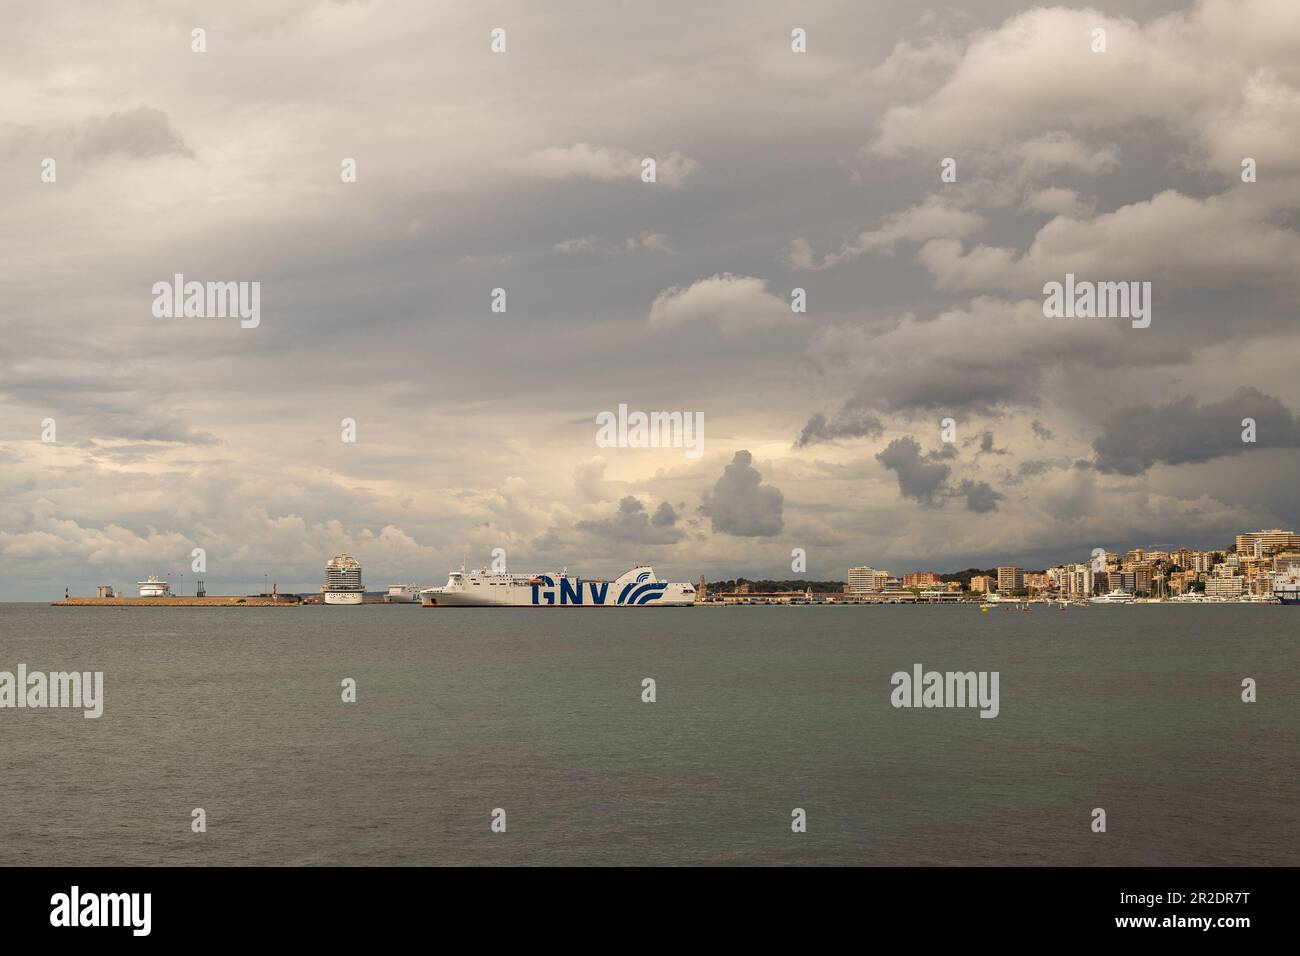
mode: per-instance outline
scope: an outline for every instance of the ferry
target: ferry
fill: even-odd
[[[321,587],[324,603],[328,605],[359,605],[363,603],[364,587],[361,580],[361,564],[349,555],[345,553],[336,556],[325,565],[326,584]]]
[[[384,598],[384,603],[420,603],[420,594],[421,590],[418,585],[410,584],[394,584],[389,586],[387,593]]]
[[[1300,604],[1300,566],[1292,565],[1284,570],[1275,572],[1272,576],[1272,586],[1273,596],[1283,605],[1293,605]]]
[[[1135,595],[1121,589],[1114,589],[1106,594],[1095,596],[1089,598],[1089,603],[1094,604],[1132,604],[1135,600]]]
[[[420,592],[422,607],[578,607],[693,606],[696,602],[696,590],[694,584],[658,579],[649,565],[638,565],[613,580],[586,580],[569,574],[566,569],[556,573],[525,574],[484,569],[468,571],[464,568],[450,572],[447,584],[443,587],[426,589]]]

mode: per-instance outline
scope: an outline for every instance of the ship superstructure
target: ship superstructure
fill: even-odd
[[[1274,572],[1272,576],[1272,594],[1282,605],[1300,605],[1300,566],[1292,565],[1285,569]]]
[[[638,565],[611,581],[604,579],[585,579],[562,570],[557,573],[519,573],[484,569],[451,571],[446,586],[420,591],[423,607],[582,607],[685,606],[695,605],[696,587],[688,582],[670,582],[657,578],[649,565]]]
[[[361,564],[348,554],[344,553],[333,557],[325,566],[326,582],[321,588],[325,605],[357,605],[362,603],[364,588],[361,577]]]

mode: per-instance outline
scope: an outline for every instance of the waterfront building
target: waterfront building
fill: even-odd
[[[1205,594],[1209,596],[1230,598],[1241,596],[1245,592],[1244,578],[1237,576],[1212,576],[1205,581]]]
[[[981,594],[989,591],[989,584],[990,580],[988,576],[980,575],[976,575],[971,577],[970,586],[971,593]]]
[[[1283,550],[1300,549],[1300,535],[1295,532],[1273,529],[1236,535],[1236,552],[1241,555],[1260,556],[1267,556]],[[1255,549],[1258,541],[1259,552]]]
[[[1022,568],[1011,566],[997,567],[997,589],[999,593],[1006,594],[1016,592],[1025,589],[1025,576]]]
[[[905,588],[917,587],[922,588],[932,588],[941,586],[939,575],[932,571],[924,572],[910,572],[905,574],[901,585]]]
[[[868,566],[863,566],[848,569],[847,593],[853,594],[876,593],[883,591],[887,586],[891,577],[888,572],[877,570]]]

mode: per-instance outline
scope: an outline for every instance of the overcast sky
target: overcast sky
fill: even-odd
[[[166,573],[191,583],[190,549],[207,549],[209,591],[318,588],[325,559],[346,550],[363,562],[366,585],[441,584],[450,566],[486,564],[499,546],[513,568],[612,576],[641,560],[674,579],[791,575],[791,549],[806,550],[808,578],[841,579],[851,564],[905,571],[1085,560],[1093,547],[1226,546],[1237,531],[1297,525],[1300,387],[1300,5],[1290,0],[1101,3],[1077,8],[985,0],[950,7],[858,2],[367,2],[140,2],[112,4],[6,4],[0,42],[0,413],[0,600],[45,599]],[[261,282],[261,325],[220,318],[155,318],[151,287],[182,272],[188,280]],[[1113,318],[1045,318],[1042,287],[1065,278],[1152,283],[1151,326]],[[705,451],[597,447],[596,415],[619,407],[704,414]],[[807,313],[790,311],[792,289],[806,289]],[[643,158],[657,160],[657,182],[642,182]],[[506,312],[491,312],[493,288],[506,289]],[[1241,441],[1245,417],[1257,420],[1257,442]],[[356,420],[357,441],[342,441],[341,419]],[[807,53],[791,51],[794,29],[806,30]],[[506,52],[491,51],[492,29],[505,29]],[[192,51],[194,27],[206,30],[206,53]]]

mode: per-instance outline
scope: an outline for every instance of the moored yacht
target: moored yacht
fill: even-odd
[[[1096,604],[1131,604],[1135,602],[1135,597],[1132,593],[1119,589],[1114,589],[1106,594],[1095,596],[1089,598],[1089,603]]]

